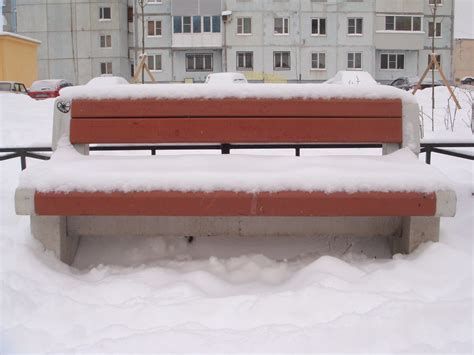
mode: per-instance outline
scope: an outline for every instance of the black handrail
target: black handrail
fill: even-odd
[[[90,151],[150,151],[151,155],[156,155],[156,151],[173,150],[220,150],[222,154],[230,154],[230,150],[247,149],[295,149],[295,156],[300,156],[301,149],[326,149],[359,148],[363,149],[372,148],[382,148],[382,144],[231,144],[225,143],[223,144],[174,144],[152,145],[94,145],[90,146]],[[2,161],[16,158],[20,158],[22,171],[26,168],[26,158],[30,158],[44,160],[48,160],[50,155],[37,153],[48,153],[52,152],[52,147],[12,147],[10,148],[0,148],[0,153],[7,153],[4,155],[0,155],[0,161]],[[432,153],[436,153],[469,160],[474,160],[474,155],[445,149],[448,148],[474,148],[474,143],[421,143],[421,152],[426,154],[425,159],[426,164],[430,164]]]

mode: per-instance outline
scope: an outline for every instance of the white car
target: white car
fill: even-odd
[[[368,72],[362,71],[338,71],[336,75],[332,78],[326,81],[325,84],[353,85],[360,85],[364,86],[369,85],[378,85],[374,78]]]
[[[122,85],[126,85],[130,83],[127,80],[122,77],[114,76],[99,76],[101,77],[96,77],[90,80],[86,85],[89,86],[98,87],[105,86]]]
[[[245,76],[241,73],[226,72],[224,73],[213,73],[208,75],[205,82],[207,84],[241,84],[248,83],[248,82]]]

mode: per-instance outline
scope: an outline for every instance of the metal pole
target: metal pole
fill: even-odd
[[[434,2],[433,15],[433,22],[432,43],[432,54],[431,52],[432,72],[432,131],[434,131],[434,122],[435,116],[434,118],[435,102],[435,88],[434,84],[435,70],[434,60],[436,59],[435,56],[435,44],[436,24],[437,2],[439,0],[435,0]]]
[[[146,53],[145,52],[145,24],[144,20],[145,20],[144,14],[145,0],[140,0],[140,3],[142,15],[142,54]],[[141,81],[142,79],[142,84],[144,84],[144,68],[142,68],[142,76]]]

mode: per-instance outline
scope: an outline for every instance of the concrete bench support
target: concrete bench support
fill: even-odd
[[[41,242],[46,249],[52,250],[59,259],[63,262],[70,265],[73,261],[77,250],[79,240],[79,236],[68,235],[67,221],[67,217],[49,216],[31,216],[31,231],[34,237]]]
[[[392,250],[392,254],[402,253],[403,254],[408,254],[415,250],[420,244],[430,241],[435,242],[439,242],[440,218],[438,217],[402,217],[402,230],[398,237],[393,238],[391,244]]]

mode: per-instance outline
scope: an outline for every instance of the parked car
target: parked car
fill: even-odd
[[[208,75],[205,81],[206,84],[241,84],[248,83],[247,79],[246,78],[242,73],[225,72],[223,73],[213,73]]]
[[[415,77],[402,77],[395,79],[390,85],[407,91],[410,90],[414,89],[417,84],[419,80],[419,78]],[[425,79],[420,85],[420,89],[424,89],[432,86],[431,79]],[[442,82],[438,80],[434,80],[434,86],[443,86]]]
[[[474,85],[474,77],[470,77],[468,76],[461,79],[461,84],[466,85]]]
[[[51,80],[41,80],[33,82],[29,92],[29,96],[35,99],[40,99],[53,98],[59,96],[59,91],[63,88],[73,86],[73,84],[66,80],[62,79],[53,79]]]
[[[0,81],[0,92],[7,92],[23,94],[28,94],[28,91],[23,83],[7,81]]]
[[[338,71],[335,76],[324,82],[326,84],[349,85],[360,85],[364,86],[371,85],[379,85],[376,81],[368,72],[362,71]]]
[[[91,79],[86,85],[88,86],[101,87],[105,86],[124,85],[129,85],[128,81],[122,77],[114,76],[99,76],[101,77],[96,77]]]

